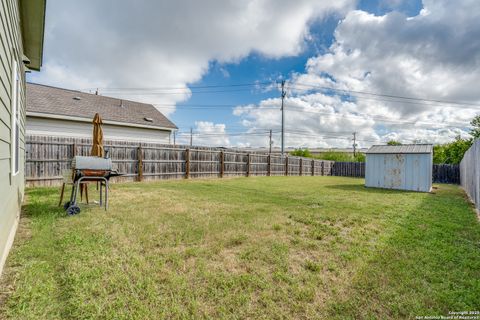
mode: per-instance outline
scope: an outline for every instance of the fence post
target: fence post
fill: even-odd
[[[76,143],[73,143],[72,146],[72,157],[75,157],[76,155],[76,148],[77,150],[76,145]]]
[[[324,176],[325,175],[324,168],[325,162],[323,161],[321,161],[321,176]]]
[[[224,176],[224,152],[222,151],[220,151],[220,177],[223,178]]]
[[[299,176],[302,176],[303,174],[303,166],[302,168],[303,164],[303,160],[304,159],[300,158],[299,163]]]
[[[185,151],[185,178],[188,179],[190,175],[190,150],[187,148]]]
[[[285,156],[285,176],[288,176],[288,156]]]
[[[143,179],[143,159],[142,148],[140,144],[139,147],[137,149],[138,167],[137,171],[138,177],[138,181],[142,181]]]
[[[315,176],[315,160],[312,159],[311,164],[311,175],[314,176]]]
[[[271,176],[271,154],[269,154],[267,158],[267,176]]]
[[[250,155],[248,152],[247,156],[246,171],[246,176],[249,177],[250,175]]]

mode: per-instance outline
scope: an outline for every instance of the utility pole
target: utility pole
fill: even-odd
[[[356,132],[353,132],[353,154],[355,158],[356,155]]]
[[[269,135],[269,152],[271,155],[273,142],[272,139],[272,131],[270,128]]]
[[[285,88],[285,80],[282,80],[281,85],[281,110],[282,112],[281,116],[282,122],[281,141],[281,154],[284,155],[285,141],[285,124],[284,105],[284,99],[286,95]]]
[[[193,130],[191,127],[190,132],[190,147],[194,146],[193,145]]]

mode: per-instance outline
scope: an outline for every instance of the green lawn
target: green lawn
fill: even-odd
[[[20,228],[0,284],[0,318],[17,319],[185,319],[191,318],[330,319],[410,318],[417,316],[448,315],[449,311],[480,310],[480,223],[458,186],[441,185],[431,194],[363,188],[363,180],[337,177],[253,177],[220,180],[189,180],[148,183],[117,184],[112,186],[110,208],[107,213],[98,208],[85,208],[78,216],[68,217],[57,207],[58,189],[46,188],[29,189]]]

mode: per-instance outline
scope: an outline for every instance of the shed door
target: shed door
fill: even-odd
[[[384,159],[385,169],[384,184],[385,188],[397,189],[401,187],[404,183],[404,173],[405,155],[401,154],[385,154]]]

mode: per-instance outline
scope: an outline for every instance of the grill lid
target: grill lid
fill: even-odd
[[[96,170],[112,170],[112,160],[109,158],[96,157],[88,156],[75,156],[72,160],[72,168],[74,169],[81,170],[85,169]]]

